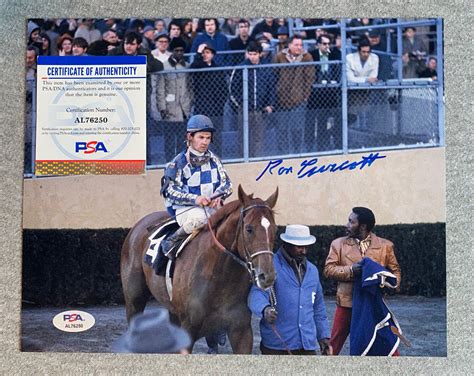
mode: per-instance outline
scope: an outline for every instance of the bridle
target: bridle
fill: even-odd
[[[265,208],[271,211],[273,210],[266,204],[254,204],[240,209],[240,214],[236,232],[234,240],[232,244],[231,250],[226,249],[217,239],[212,228],[210,219],[206,210],[204,209],[206,214],[208,227],[211,233],[213,240],[219,249],[232,258],[232,259],[245,268],[250,275],[251,283],[256,284],[258,280],[258,277],[252,260],[261,255],[269,254],[273,257],[273,252],[269,249],[263,249],[253,253],[248,250],[243,231],[243,222],[245,215],[245,213],[255,208]],[[244,259],[239,255],[238,251],[231,251],[237,247],[236,245],[240,234],[244,250]]]
[[[240,233],[244,249],[245,260],[242,259],[237,252],[232,252],[226,249],[217,239],[212,228],[210,219],[207,212],[204,208],[206,214],[208,227],[212,236],[213,240],[219,249],[228,255],[239,264],[246,268],[250,275],[252,285],[253,284],[257,284],[258,278],[252,260],[257,257],[264,254],[270,254],[274,256],[273,252],[268,249],[263,249],[251,254],[248,250],[243,232],[243,220],[246,212],[255,208],[266,208],[272,211],[272,209],[266,204],[254,204],[247,207],[241,207],[239,219],[236,234],[231,249],[234,249]],[[289,355],[293,355],[287,344],[283,339],[281,335],[276,328],[274,322],[271,326],[273,331],[285,347]],[[270,302],[272,310],[276,310],[276,295],[273,285],[270,290]]]

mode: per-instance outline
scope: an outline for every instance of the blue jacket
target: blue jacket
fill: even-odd
[[[361,277],[355,279],[353,288],[352,309],[352,315],[350,333],[350,355],[357,355],[384,356],[392,355],[399,345],[399,338],[390,330],[393,325],[402,333],[401,329],[396,319],[385,303],[380,286],[385,281],[385,286],[396,288],[397,281],[395,276],[379,264],[369,258],[365,257],[362,261],[362,273]]]
[[[277,277],[274,285],[277,303],[276,308],[278,313],[275,325],[278,332],[291,350],[303,349],[308,350],[316,350],[317,346],[317,340],[330,337],[329,326],[323,296],[323,292],[320,282],[317,268],[307,260],[307,268],[301,285],[296,277],[295,273],[279,250],[274,257],[274,266]],[[253,285],[248,298],[248,305],[253,314],[260,318],[260,331],[263,345],[268,348],[278,350],[286,350],[285,346],[273,331],[271,326],[263,317],[263,311],[265,307],[270,305],[269,293]]]
[[[229,45],[228,40],[221,32],[216,32],[213,38],[207,33],[198,34],[195,38],[192,44],[191,51],[192,53],[196,53],[199,47],[202,43],[206,43],[211,45],[217,52],[221,51],[225,51],[229,50]],[[218,65],[224,64],[225,60],[224,55],[215,55],[214,59]]]
[[[227,71],[208,71],[207,68],[215,68],[219,67],[215,58],[212,60],[210,65],[204,62],[201,54],[196,52],[194,60],[190,67],[193,69],[202,69],[202,72],[195,72],[191,74],[192,79],[194,96],[194,114],[201,114],[212,118],[215,117],[222,117],[224,113],[224,108],[227,98]]]
[[[256,65],[252,65],[247,58],[241,65],[245,65],[249,66],[248,73],[248,98],[249,110],[254,110],[262,112],[265,107],[270,106],[275,107],[276,97],[276,92],[275,88],[276,82],[276,78],[272,68],[262,67],[262,64]],[[237,110],[243,106],[243,74],[242,69],[235,69],[232,73],[229,82],[230,99],[234,109]]]

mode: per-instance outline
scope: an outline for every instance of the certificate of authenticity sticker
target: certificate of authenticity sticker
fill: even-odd
[[[146,155],[146,56],[39,56],[37,66],[37,114],[35,175],[120,174],[141,174],[145,173]]]

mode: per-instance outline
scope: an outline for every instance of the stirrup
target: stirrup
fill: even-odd
[[[181,240],[187,237],[189,235],[184,231],[185,230],[181,227],[162,241],[162,250],[165,256],[172,260],[174,260],[176,257],[177,252],[179,248],[178,246]]]
[[[171,260],[175,260],[177,251],[178,249],[177,244],[174,244],[171,249],[169,249],[165,255],[167,257]]]

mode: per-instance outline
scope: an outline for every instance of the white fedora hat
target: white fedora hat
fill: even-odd
[[[309,226],[299,225],[288,225],[285,230],[286,231],[279,236],[284,242],[299,246],[304,246],[313,244],[316,242],[316,238],[310,234]]]

